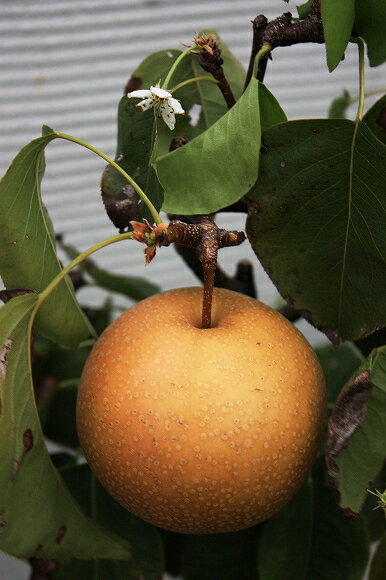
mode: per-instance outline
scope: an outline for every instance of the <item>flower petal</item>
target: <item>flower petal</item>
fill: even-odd
[[[168,99],[168,101],[173,110],[174,113],[177,114],[184,114],[185,112],[180,103],[178,100],[172,97]]]
[[[173,109],[169,103],[167,99],[165,101],[161,103],[160,108],[163,120],[169,128],[171,130],[173,130],[175,126],[175,115]]]
[[[153,106],[153,100],[152,98],[148,98],[135,105],[143,111],[143,112],[152,108]]]
[[[151,98],[152,94],[150,90],[138,90],[128,93],[127,96],[129,98]]]
[[[171,97],[173,95],[167,91],[159,87],[155,87],[151,86],[150,89],[151,94],[161,99],[167,99]]]

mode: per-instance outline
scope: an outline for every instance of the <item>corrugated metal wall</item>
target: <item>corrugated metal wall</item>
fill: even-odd
[[[290,8],[296,15],[295,3],[285,4],[280,0],[222,0],[210,2],[206,0],[89,0],[0,0],[0,170],[4,171],[19,148],[38,135],[44,123],[92,143],[112,157],[115,151],[116,110],[125,82],[142,58],[154,50],[179,46],[179,41],[189,43],[195,32],[205,28],[215,28],[245,65],[248,61],[251,36],[250,21],[260,12],[271,18]],[[45,202],[55,223],[56,231],[64,234],[67,241],[82,249],[114,232],[102,209],[99,196],[99,178],[105,164],[88,152],[68,143],[55,142],[49,146],[47,155],[48,167],[43,189]],[[357,62],[355,48],[347,50],[346,59],[332,75],[327,71],[323,46],[305,45],[276,50],[266,78],[267,84],[282,104],[289,118],[325,117],[331,100],[345,89],[357,94]],[[145,269],[141,249],[134,244],[107,248],[98,258],[100,264],[114,271],[143,275],[155,280],[164,288],[195,284],[196,280],[171,249],[161,251],[155,263]],[[219,261],[232,273],[236,259],[255,257],[245,243],[241,248],[224,250]],[[275,294],[264,272],[257,265],[256,272],[261,299],[271,303]],[[384,81],[385,68],[367,70],[367,90],[378,88]],[[220,222],[226,227],[244,229],[239,216],[229,215]],[[0,560],[0,577],[14,580],[25,578],[24,572],[2,572]],[[92,299],[99,301],[103,297],[97,293]]]
[[[0,165],[5,169],[17,150],[29,140],[39,135],[43,123],[85,139],[110,155],[115,155],[116,107],[126,80],[144,56],[157,49],[179,46],[179,41],[189,42],[196,31],[206,27],[215,27],[243,63],[247,65],[251,35],[250,21],[258,12],[273,17],[288,9],[288,5],[279,0],[223,0],[217,1],[133,0],[43,0],[31,2],[24,0],[2,1],[0,26],[1,100]],[[53,142],[47,150],[48,168],[43,188],[44,197],[58,232],[64,233],[67,240],[82,249],[112,233],[112,228],[102,209],[99,196],[99,179],[104,163],[88,152],[70,143]],[[331,100],[345,88],[356,94],[356,52],[352,47],[348,52],[345,60],[332,75],[327,72],[323,45],[305,45],[276,50],[266,78],[268,86],[276,94],[290,118],[325,115]],[[98,259],[115,271],[134,271],[157,279],[163,288],[192,284],[196,281],[171,250],[160,251],[160,258],[145,270],[140,249],[133,245],[129,249],[116,246],[103,251]],[[245,243],[241,248],[224,250],[219,260],[232,271],[236,256],[253,257]],[[260,296],[265,300],[271,300],[271,287],[259,269]],[[368,89],[379,86],[379,69],[368,70]],[[238,216],[225,216],[228,227],[244,227]]]

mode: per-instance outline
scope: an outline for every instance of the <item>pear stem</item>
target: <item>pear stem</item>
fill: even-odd
[[[211,328],[211,317],[213,290],[216,274],[218,250],[223,247],[238,246],[246,239],[244,232],[230,231],[218,228],[214,222],[212,215],[198,215],[189,217],[195,220],[195,223],[186,223],[177,219],[171,221],[167,227],[168,243],[176,243],[186,247],[196,249],[199,260],[202,266],[204,285],[203,293],[202,316],[202,329]]]
[[[202,321],[201,325],[202,329],[207,329],[211,328],[212,324],[212,311],[213,293],[215,277],[216,269],[216,260],[203,266],[204,279],[203,292],[202,315]]]

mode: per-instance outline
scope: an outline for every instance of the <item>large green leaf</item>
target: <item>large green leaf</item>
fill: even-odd
[[[287,117],[278,101],[265,85],[260,83],[259,86],[259,96],[260,116],[261,132],[263,133],[273,126],[287,121]]]
[[[45,446],[35,405],[30,370],[30,323],[38,297],[32,293],[13,299],[0,309],[0,378],[1,382],[0,451],[1,526],[0,549],[16,557],[62,558],[73,557],[81,559],[98,558],[129,559],[129,550],[124,541],[115,537],[83,515],[71,497],[51,461]]]
[[[214,212],[238,200],[251,188],[257,177],[261,135],[259,107],[259,82],[252,78],[247,89],[232,108],[206,131],[181,148],[158,159],[156,167],[158,176],[165,191],[163,209],[168,212],[179,214],[201,214]]]
[[[386,440],[385,436],[386,414],[386,345],[373,351],[343,390],[338,398],[329,423],[329,437],[326,445],[326,449],[332,480],[340,496],[340,504],[343,509],[348,509],[355,513],[359,512],[371,483],[381,470],[386,456]]]
[[[145,192],[158,211],[163,203],[163,194],[152,164],[152,160],[154,156],[154,147],[158,152],[163,148],[168,150],[171,139],[176,135],[186,132],[189,122],[185,117],[177,116],[176,131],[172,133],[156,121],[152,110],[143,114],[137,107],[138,99],[128,99],[126,95],[121,98],[118,108],[118,124],[117,147],[115,160],[126,172],[130,174]],[[129,83],[130,91],[139,88],[147,89],[164,78],[181,51],[171,50],[162,50],[147,57],[134,72]],[[102,192],[107,196],[125,195],[128,190],[127,181],[112,167],[108,165],[103,174],[101,184]],[[176,74],[173,79],[177,84],[195,76],[191,60],[186,59],[177,70]],[[183,101],[184,110],[188,111],[194,104],[193,92],[197,92],[197,87],[191,86],[189,91],[183,89],[175,96]],[[129,225],[129,220],[138,219],[141,215],[149,219],[146,208],[142,209],[140,215],[136,215],[130,206],[125,225]],[[205,106],[202,110],[205,114],[205,118],[209,121],[213,109]],[[121,213],[122,200],[118,199],[118,209]],[[184,99],[187,94],[189,100]],[[201,100],[206,103],[206,99]]]
[[[264,85],[252,79],[251,83],[236,105],[205,132],[179,150],[157,159],[157,172],[161,182],[165,189],[165,201],[162,209],[171,213],[191,214],[210,213],[234,202],[247,192],[256,180],[260,147],[261,132],[286,120],[286,115],[276,99]]]
[[[156,122],[152,110],[146,114],[141,112],[136,106],[139,101],[123,96],[118,106],[118,142],[115,160],[136,182],[147,195],[157,210],[161,207],[163,198],[160,186],[154,170],[150,162],[156,135]],[[136,198],[136,194],[122,175],[109,165],[102,174],[101,188],[104,196],[130,195]],[[125,222],[120,227],[127,227],[130,221],[138,219],[142,216],[150,219],[147,209],[140,205],[133,210],[131,205]],[[118,211],[121,212],[122,200],[118,198]]]
[[[221,92],[215,83],[201,80],[189,84],[179,89],[173,94],[181,103],[187,115],[176,115],[176,126],[173,132],[165,128],[164,123],[159,124],[164,130],[161,135],[162,145],[159,149],[158,155],[167,152],[171,139],[178,134],[191,139],[207,129],[227,112],[228,108]],[[155,53],[147,58],[143,62],[133,74],[134,79],[140,78],[142,88],[147,88],[161,79],[164,79],[173,62],[182,52],[177,50],[169,50]],[[241,96],[246,75],[245,70],[239,61],[235,57],[227,46],[214,31],[207,31],[215,34],[222,52],[224,73],[228,81],[236,100]],[[190,54],[179,64],[172,77],[169,84],[170,89],[190,79],[195,79],[203,77],[213,80],[212,76],[204,71],[200,65],[198,55]],[[193,106],[199,106],[198,119],[192,122],[190,112]]]
[[[382,536],[386,531],[386,516],[385,509],[381,507],[382,505],[376,491],[385,489],[386,479],[386,461],[377,477],[372,480],[372,493],[367,493],[365,500],[360,513],[366,519],[370,536],[371,542],[379,541]]]
[[[40,184],[44,168],[44,148],[57,134],[47,130],[43,136],[34,140],[21,150],[0,182],[0,274],[7,288],[20,288],[33,290],[37,292],[42,291],[61,269],[55,250],[50,221],[40,196]],[[92,330],[86,318],[77,304],[70,279],[66,277],[44,303],[36,318],[36,327],[43,335],[66,346],[75,346],[89,335]]]
[[[386,4],[384,0],[355,0],[356,5],[355,10],[355,29],[359,35],[366,41],[369,61],[371,66],[377,66],[386,61],[386,36],[385,32],[386,12]]]
[[[92,347],[91,341],[87,341],[82,345],[75,349],[64,348],[38,336],[34,339],[34,363],[32,368],[35,391],[40,420],[45,437],[67,447],[79,449],[79,443],[76,426],[75,413],[78,383],[85,363]],[[96,331],[100,334],[111,323],[112,311],[109,299],[101,308],[86,311]]]
[[[264,133],[265,153],[261,156],[259,178],[254,188],[248,195],[251,201],[247,231],[252,247],[281,294],[312,323],[325,332],[335,342],[339,342],[339,337],[349,340],[358,338],[386,324],[386,310],[384,306],[384,294],[386,283],[385,255],[386,251],[385,191],[386,148],[372,133],[365,123],[345,120],[303,120],[274,126]]]
[[[310,8],[313,3],[314,0],[307,0],[306,2],[300,5],[297,5],[297,9],[298,15],[300,19],[305,19],[308,15]]]
[[[348,43],[352,34],[355,14],[355,0],[323,0],[321,4],[321,12],[326,49],[327,57],[327,62],[330,72],[334,70],[343,57]]]
[[[345,518],[337,511],[333,496],[328,488],[321,483],[314,483],[314,515],[313,542],[310,557],[310,568],[307,580],[362,580],[369,557],[369,538],[366,525],[362,517],[352,520]]]
[[[44,400],[39,408],[39,413],[44,435],[50,440],[70,448],[79,449],[80,445],[77,433],[75,415],[76,410],[77,386],[75,382],[68,385],[60,386]]]
[[[355,521],[346,520],[337,511],[331,492],[321,483],[314,482],[313,486],[308,482],[284,508],[264,525],[259,542],[258,563],[259,577],[263,580],[332,580],[361,580],[367,564],[369,549],[369,540],[365,524],[361,518]]]
[[[362,120],[364,121],[373,133],[382,143],[386,144],[386,95],[383,95],[366,113]]]
[[[301,580],[307,577],[307,572],[309,564],[309,555],[312,543],[313,511],[313,504],[312,489],[308,480],[295,496],[272,518],[265,524],[260,536],[258,548],[258,569],[260,577],[265,580]]]
[[[162,192],[152,165],[152,158],[168,152],[171,140],[176,136],[182,136],[191,139],[205,130],[227,112],[227,106],[219,89],[213,82],[199,81],[177,90],[174,95],[181,103],[186,113],[185,116],[177,115],[175,131],[171,132],[162,122],[156,122],[152,111],[143,113],[137,108],[138,100],[122,97],[118,110],[118,139],[115,161],[133,177],[146,193],[158,210],[163,200]],[[164,79],[173,63],[182,52],[178,50],[161,50],[146,58],[133,73],[130,84],[130,90],[141,88],[146,89]],[[245,72],[242,66],[223,42],[218,38],[224,60],[224,70],[236,99],[240,96],[245,78]],[[200,66],[196,55],[189,55],[178,66],[171,80],[170,89],[186,80],[201,77],[213,78],[209,74],[204,72]],[[102,191],[109,196],[120,195],[127,190],[127,182],[109,165],[102,176]],[[199,109],[197,122],[191,123],[190,110],[197,105]],[[154,154],[153,147],[157,148]]]
[[[227,112],[228,109],[223,96],[217,85],[210,82],[202,81],[185,88],[185,95],[176,91],[176,97],[187,103],[190,108],[194,105],[199,105],[201,108],[199,118],[196,126],[191,127],[186,133],[187,137],[192,138],[208,128],[223,115]],[[206,31],[215,34],[222,52],[224,73],[236,100],[240,98],[245,84],[246,72],[240,62],[233,54],[229,48],[214,31]],[[191,77],[207,76],[199,64],[199,60],[197,56],[191,54],[191,62],[192,72],[190,73]]]
[[[85,514],[91,516],[102,525],[125,540],[130,542],[131,550],[131,559],[127,562],[121,562],[112,560],[80,562],[76,560],[60,561],[59,570],[51,577],[56,580],[84,580],[90,578],[94,580],[154,580],[161,577],[164,568],[161,542],[156,528],[129,513],[110,497],[95,479],[87,465],[82,465],[63,469],[62,474],[65,481],[74,497],[81,507]]]
[[[178,122],[174,133],[192,139],[207,129],[227,112],[228,108],[221,92],[216,84],[206,81],[197,81],[182,88],[175,92],[174,96],[180,100],[187,114],[186,116],[178,116]],[[245,70],[239,61],[232,53],[228,47],[214,31],[205,31],[209,33],[214,33],[222,52],[224,73],[236,100],[242,95],[246,75]],[[192,54],[182,62],[172,77],[170,87],[175,86],[185,80],[204,76],[212,79],[211,75],[203,70],[199,63],[199,57]],[[189,113],[195,105],[198,109],[198,119],[193,123]],[[166,152],[165,148],[158,153]]]

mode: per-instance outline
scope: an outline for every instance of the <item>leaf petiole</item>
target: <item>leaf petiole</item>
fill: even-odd
[[[178,56],[171,67],[163,83],[161,88],[165,90],[167,90],[168,85],[172,76],[182,60],[193,50],[197,49],[201,49],[202,48],[196,45],[194,45],[189,47]]]
[[[162,220],[155,207],[145,193],[129,174],[122,169],[116,162],[92,145],[80,139],[64,133],[55,132],[56,137],[76,143],[90,150],[102,158],[113,167],[130,183],[149,210],[151,214],[155,224],[161,224]]]
[[[44,301],[52,292],[66,275],[76,266],[92,254],[107,246],[122,240],[133,238],[133,232],[127,232],[125,233],[119,234],[106,239],[94,245],[83,252],[67,265],[61,271],[48,285],[39,295],[34,311],[35,313]]]
[[[359,90],[358,105],[356,117],[355,122],[358,122],[362,120],[364,110],[365,92],[365,73],[364,75],[365,67],[365,45],[364,41],[360,36],[351,40],[358,45],[358,54],[359,76]]]
[[[364,93],[364,97],[365,99],[369,97],[377,95],[386,93],[386,87],[383,88],[375,89],[371,91],[368,91]],[[360,96],[358,95],[354,96],[347,99],[347,103],[348,102],[350,106],[360,100]]]
[[[258,79],[259,64],[261,57],[268,53],[272,50],[272,46],[268,43],[264,43],[262,47],[257,53],[255,58],[253,70],[253,76]]]
[[[177,85],[172,89],[168,92],[173,93],[187,85],[192,83],[195,82],[203,81],[207,81],[211,82],[215,84],[219,84],[217,80],[211,77],[207,76],[198,76],[200,77],[191,78],[186,80],[182,82]]]

